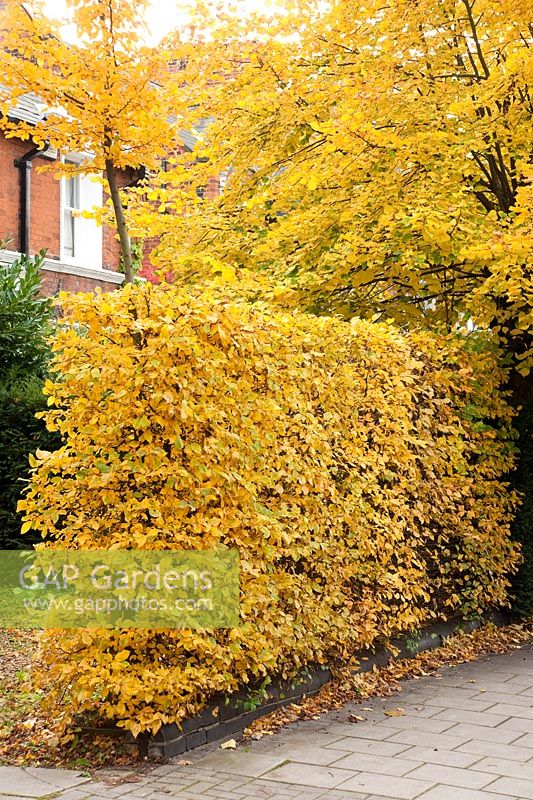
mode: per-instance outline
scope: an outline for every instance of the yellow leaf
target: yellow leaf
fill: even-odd
[[[124,649],[115,655],[114,660],[118,662],[122,662],[127,660],[128,659],[130,655],[130,651],[126,649]]]
[[[394,709],[386,710],[385,709],[384,714],[390,717],[400,717],[405,715],[405,710],[401,708],[396,708]]]

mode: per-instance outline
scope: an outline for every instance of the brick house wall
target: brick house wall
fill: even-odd
[[[45,160],[39,157],[33,162],[31,180],[31,197],[30,246],[33,252],[45,247],[50,257],[59,258],[60,224],[60,197],[59,182],[49,174],[39,172],[38,167],[46,164]],[[21,141],[17,139],[5,139],[0,133],[0,239],[6,241],[9,250],[20,250],[20,171],[14,165],[15,159],[19,158],[30,149],[31,143]]]
[[[102,268],[81,267],[62,262],[60,251],[60,218],[61,214],[60,181],[49,171],[42,171],[38,168],[50,164],[47,159],[37,156],[32,163],[31,175],[30,214],[30,253],[46,249],[46,262],[42,274],[42,292],[50,296],[60,291],[92,291],[98,287],[103,291],[113,290],[122,283],[124,277],[119,273],[120,249],[114,229],[104,226],[102,240]],[[0,132],[0,239],[4,243],[5,249],[0,260],[9,261],[14,259],[21,248],[20,217],[20,171],[13,162],[31,149],[31,142],[6,137]],[[133,176],[124,173],[120,181],[123,185],[131,181]]]

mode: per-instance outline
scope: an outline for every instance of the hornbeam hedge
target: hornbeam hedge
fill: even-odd
[[[502,478],[513,464],[511,413],[499,388],[505,376],[492,351],[476,337],[405,335],[389,325],[314,317],[228,303],[210,294],[192,294],[174,287],[142,285],[111,294],[62,296],[63,322],[55,343],[54,382],[48,382],[47,428],[61,433],[64,444],[57,452],[39,454],[22,508],[26,527],[40,532],[52,547],[178,549],[239,548],[241,569],[240,627],[228,631],[120,630],[49,631],[43,634],[38,683],[47,689],[47,701],[63,707],[66,721],[74,713],[92,710],[137,734],[196,713],[214,696],[261,683],[265,676],[293,676],[306,665],[342,663],[357,649],[455,613],[474,615],[507,601],[508,578],[520,559],[508,531],[516,499]]]

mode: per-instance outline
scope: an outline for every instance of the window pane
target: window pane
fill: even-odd
[[[72,208],[80,209],[79,200],[79,176],[72,176],[65,179],[65,184],[66,188],[65,195],[65,206]]]
[[[71,212],[65,208],[63,218],[63,250],[65,256],[74,257],[75,253],[75,243],[74,218]]]

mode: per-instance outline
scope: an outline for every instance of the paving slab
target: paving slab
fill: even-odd
[[[401,754],[410,747],[406,744],[401,744],[388,741],[376,741],[365,739],[359,739],[355,737],[346,737],[328,746],[326,749],[331,750],[338,750],[354,752],[364,754],[383,755],[392,757]]]
[[[89,782],[89,776],[84,776],[79,772],[60,769],[11,767],[0,766],[0,795],[7,795],[12,797],[39,798],[78,786]]]
[[[465,769],[441,765],[436,765],[432,763],[427,763],[415,769],[409,773],[409,777],[428,781],[435,783],[458,787],[469,789],[480,789],[485,787],[494,781],[494,776],[490,773],[486,773],[480,772],[477,764],[470,769]]]
[[[403,777],[399,777],[366,772],[363,772],[346,781],[343,785],[343,788],[352,789],[356,791],[372,793],[380,793],[385,797],[395,800],[413,800],[432,786],[433,781],[425,781]]]
[[[465,752],[442,750],[417,746],[413,746],[403,751],[397,759],[416,761],[419,763],[428,763],[434,765],[439,765],[466,768],[471,766],[480,760],[480,754],[473,754]]]
[[[533,761],[520,765],[517,770],[516,762],[506,760],[504,759],[487,757],[476,763],[475,769],[487,773],[493,773],[500,776],[515,777],[519,775],[522,780],[529,780],[533,784]]]
[[[337,768],[311,765],[294,762],[289,762],[273,770],[264,776],[264,780],[293,784],[300,786],[327,788],[333,788],[337,787],[355,774],[354,772]]]
[[[445,721],[459,723],[480,725],[484,727],[497,727],[506,721],[510,715],[501,715],[492,713],[492,708],[482,712],[466,710],[452,709],[446,709],[440,712],[428,722],[441,721]],[[447,728],[451,728],[451,723]]]
[[[402,776],[421,766],[423,762],[396,757],[394,758],[369,754],[360,754],[352,753],[333,763],[335,767],[357,771],[375,773],[381,775]]]
[[[511,745],[502,744],[495,742],[472,740],[461,746],[457,750],[464,753],[499,757],[519,762],[528,762],[533,756],[533,748],[519,746],[516,742]]]
[[[494,793],[496,792],[509,795],[523,799],[532,800],[533,798],[533,782],[530,780],[519,778],[501,777],[494,781],[487,789]]]
[[[517,796],[509,795],[496,794],[491,792],[478,790],[471,790],[460,788],[441,785],[433,788],[426,793],[420,796],[417,800],[517,800]],[[522,798],[518,798],[518,800],[523,800]]]
[[[311,746],[307,747],[305,745],[295,746],[291,745],[290,752],[290,760],[295,762],[311,764],[323,766],[328,766],[338,762],[343,757],[351,755],[348,751],[334,750],[326,748],[315,747]],[[284,759],[289,761],[289,755]]]
[[[196,766],[201,769],[205,768],[225,773],[250,777],[259,777],[288,761],[288,757],[268,755],[243,751],[233,752],[226,750],[221,750],[212,753],[199,761]]]

